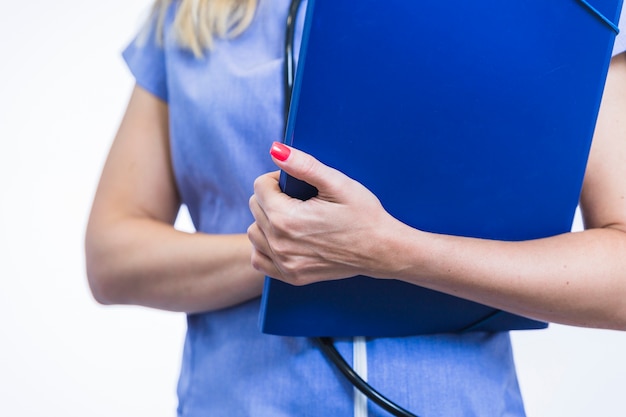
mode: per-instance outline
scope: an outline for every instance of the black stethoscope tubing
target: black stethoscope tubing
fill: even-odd
[[[332,339],[327,337],[318,337],[314,339],[326,357],[333,363],[349,382],[372,401],[388,412],[397,417],[418,417],[385,397],[363,380],[344,359],[334,346]],[[294,49],[295,23],[299,9],[301,4],[301,0],[291,0],[286,25],[286,34],[285,38],[283,78],[285,131],[286,131],[287,122],[295,77],[295,53]]]
[[[290,105],[290,101],[292,93],[295,76],[295,53],[294,49],[295,23],[302,0],[291,0],[291,2],[286,23],[286,32],[284,50],[284,74],[283,78],[284,100],[284,110],[285,124],[286,126]]]

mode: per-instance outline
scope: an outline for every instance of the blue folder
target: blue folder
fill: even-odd
[[[369,187],[393,216],[413,227],[429,232],[510,241],[534,239],[565,233],[571,230],[617,27],[622,0],[536,0],[514,1],[492,0],[422,0],[309,0],[285,142],[311,154]],[[259,324],[264,333],[298,336],[372,336],[385,337],[467,331],[495,331],[545,328],[547,324],[432,290],[394,280],[380,280],[362,276],[297,287],[266,277]],[[282,173],[280,185],[285,193],[305,200],[315,195],[315,189]]]

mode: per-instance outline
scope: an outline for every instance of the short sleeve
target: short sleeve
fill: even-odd
[[[626,51],[626,5],[624,5],[621,12],[621,16],[619,22],[619,26],[620,32],[617,36],[614,45],[612,56],[614,56],[625,51]]]
[[[162,45],[157,41],[156,30],[156,17],[153,17],[146,28],[140,31],[136,38],[123,50],[122,56],[131,72],[135,78],[138,85],[159,98],[167,102],[168,96],[165,51]]]

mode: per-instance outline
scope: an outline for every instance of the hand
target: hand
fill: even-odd
[[[275,142],[271,152],[276,165],[290,175],[316,187],[319,191],[317,196],[305,201],[290,197],[281,191],[278,183],[279,171],[260,176],[254,183],[254,194],[250,200],[250,208],[256,221],[248,228],[248,236],[254,247],[252,258],[252,266],[267,275],[295,285],[305,285],[313,282],[344,278],[362,274],[374,276],[380,271],[381,248],[384,237],[397,222],[385,211],[380,202],[368,189],[340,172],[321,163],[311,156],[298,150]]]

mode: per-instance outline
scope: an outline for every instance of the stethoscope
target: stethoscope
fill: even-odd
[[[373,402],[393,415],[399,417],[418,417],[388,399],[363,380],[345,360],[337,350],[331,338],[327,337],[318,337],[313,339],[315,340],[324,354],[348,380],[352,385],[365,395]],[[295,28],[295,24],[302,0],[291,0],[286,25],[283,72],[284,108],[285,128],[286,128],[290,105],[291,97],[295,79],[295,70],[296,64],[294,46]]]
[[[292,94],[295,77],[295,70],[296,64],[294,47],[295,27],[297,16],[302,0],[291,0],[286,23],[286,27],[284,51],[283,78],[284,102],[284,112],[285,124],[288,117],[290,103],[290,99]]]
[[[327,337],[316,337],[315,340],[324,354],[350,382],[356,388],[376,404],[393,415],[399,417],[418,417],[385,397],[364,381],[344,359],[335,347],[331,338]],[[296,18],[301,4],[301,0],[291,0],[286,25],[285,46],[284,50],[283,85],[285,102],[284,106],[285,128],[286,128],[295,77],[295,59],[294,42]],[[586,0],[577,0],[586,8],[608,26],[616,33],[619,33],[619,28],[596,9]]]

